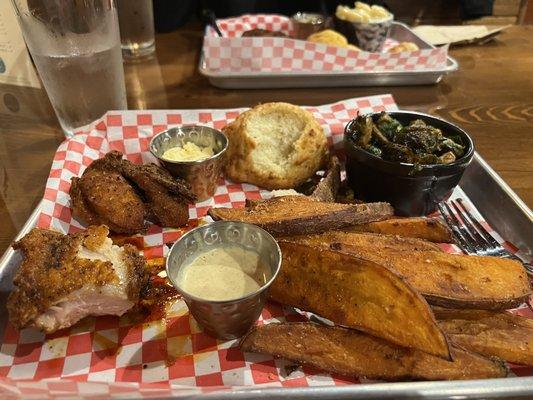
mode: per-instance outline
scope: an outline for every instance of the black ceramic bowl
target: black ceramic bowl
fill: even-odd
[[[394,207],[396,215],[411,216],[419,216],[426,215],[436,210],[437,203],[448,197],[460,180],[465,169],[470,163],[474,153],[474,144],[467,133],[455,125],[442,119],[422,113],[407,111],[397,111],[388,113],[404,125],[415,119],[421,119],[433,126],[442,130],[444,135],[456,135],[460,136],[465,146],[465,155],[450,164],[422,165],[420,170],[414,170],[414,164],[386,161],[356,146],[350,133],[353,120],[346,125],[344,136],[344,146],[346,153],[346,168],[349,185],[354,191],[355,197],[369,202],[378,201],[387,201]],[[372,118],[378,118],[380,113],[375,113]]]

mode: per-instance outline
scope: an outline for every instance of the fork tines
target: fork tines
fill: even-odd
[[[439,203],[438,207],[446,222],[453,232],[459,246],[465,252],[470,254],[489,255],[508,257],[512,255],[499,243],[494,238],[472,214],[465,206],[463,199],[459,198],[460,199],[448,201],[451,205],[445,202]]]
[[[462,249],[464,253],[470,254],[494,256],[513,259],[521,262],[529,275],[533,276],[533,266],[529,263],[525,262],[515,255],[511,253],[500,244],[471,213],[465,205],[463,199],[459,198],[456,201],[450,200],[451,206],[446,202],[439,203],[438,207],[445,221],[452,231],[457,244]],[[452,210],[452,206],[455,211]]]

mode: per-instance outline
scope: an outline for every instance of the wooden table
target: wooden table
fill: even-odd
[[[533,205],[533,79],[533,26],[513,27],[499,37],[497,41],[483,46],[472,46],[453,49],[451,53],[459,62],[461,69],[435,86],[409,87],[342,88],[274,90],[225,90],[214,88],[198,73],[197,68],[202,39],[200,27],[193,24],[176,32],[157,35],[157,57],[146,62],[125,65],[129,107],[135,109],[221,108],[252,106],[259,102],[285,101],[297,104],[317,105],[353,97],[391,92],[401,108],[434,113],[460,125],[473,136],[478,151],[531,208]],[[42,91],[0,87],[0,98],[13,93],[21,102],[20,111],[0,114],[0,252],[4,251],[40,200],[54,153],[63,137],[48,101]]]

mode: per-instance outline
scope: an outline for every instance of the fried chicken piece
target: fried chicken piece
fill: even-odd
[[[145,261],[134,246],[128,245],[121,247],[112,244],[111,239],[107,237],[109,231],[106,226],[90,226],[85,232],[70,235],[66,235],[50,230],[35,228],[13,245],[14,249],[20,249],[23,254],[23,260],[13,279],[15,287],[9,296],[7,303],[10,322],[19,329],[34,326],[48,333],[71,326],[88,315],[121,315],[138,303],[141,290],[146,283]]]
[[[264,29],[252,29],[246,31],[242,33],[241,37],[288,37],[286,34],[280,31],[275,31]]]
[[[146,209],[141,199],[131,186],[119,173],[97,169],[93,169],[79,178],[72,178],[70,191],[74,215],[78,216],[89,224],[106,224],[113,232],[131,234],[143,231],[145,226]]]
[[[191,193],[186,183],[173,177],[165,170],[153,164],[143,165],[138,165],[126,160],[122,160],[120,171],[122,175],[135,184],[138,189],[143,195],[147,209],[147,219],[162,226],[173,227],[179,227],[185,225],[188,221],[189,216],[188,211],[188,204],[196,200],[195,196]]]
[[[80,218],[89,224],[106,224],[113,232],[131,234],[141,232],[146,228],[144,222],[146,215],[146,209],[140,197],[126,179],[118,172],[122,155],[117,152],[111,152],[103,158],[95,161],[86,169],[81,178],[72,178],[70,192],[72,203],[73,212],[75,216]]]
[[[130,234],[139,233],[145,230],[144,219],[148,220],[165,227],[179,227],[185,225],[188,221],[188,204],[196,200],[185,181],[173,177],[165,170],[155,164],[143,165],[138,165],[122,158],[122,153],[115,151],[111,151],[102,158],[94,161],[85,171],[81,178],[72,178],[70,192],[74,215],[91,224],[106,224],[113,232]]]

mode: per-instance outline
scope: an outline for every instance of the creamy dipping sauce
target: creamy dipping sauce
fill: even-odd
[[[199,146],[192,142],[186,142],[182,147],[178,146],[166,150],[161,157],[170,161],[196,161],[205,159],[210,157],[214,155],[214,148],[207,146],[208,147]]]
[[[221,301],[231,300],[243,297],[257,290],[267,282],[267,270],[261,261],[260,256],[256,253],[237,246],[226,246],[213,249],[200,255],[190,263],[179,270],[175,281],[184,291],[192,295],[206,300]]]

